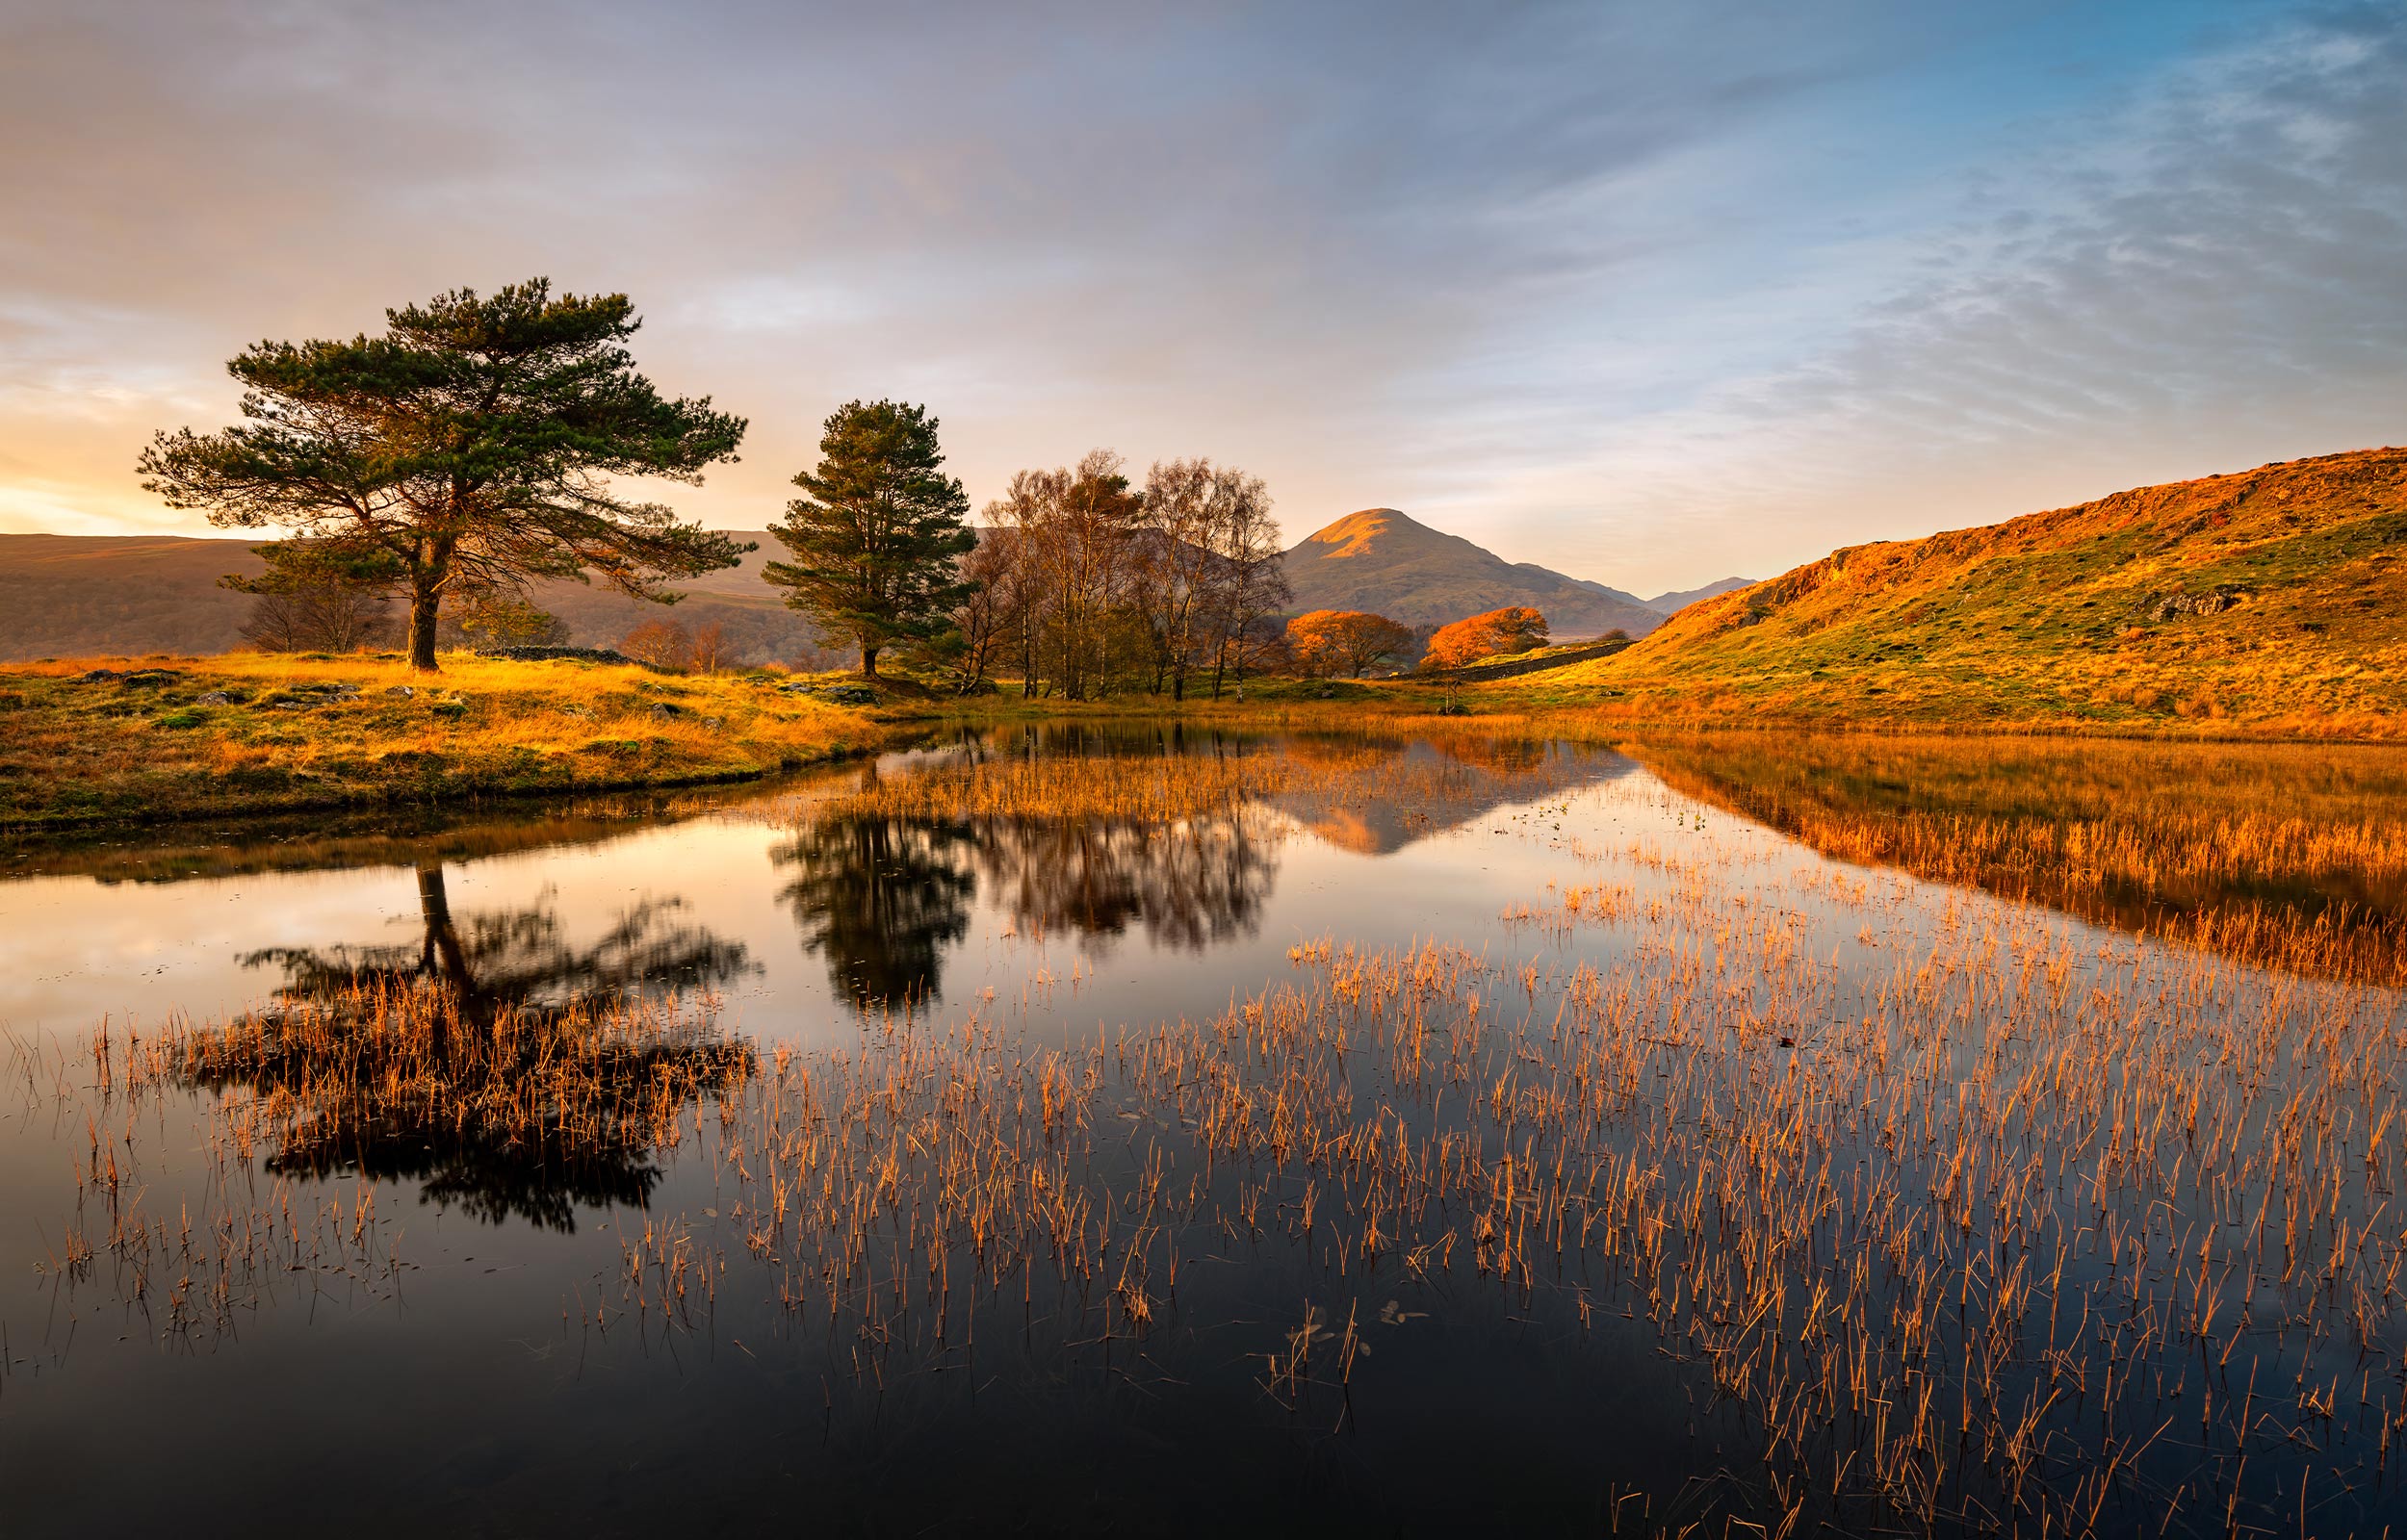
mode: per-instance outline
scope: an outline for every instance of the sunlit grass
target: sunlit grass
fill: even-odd
[[[1721,734],[1640,739],[1630,751],[1677,789],[1770,825],[1838,860],[1899,866],[1930,880],[1970,886],[2282,966],[2392,982],[2407,981],[2407,757],[2381,747],[2164,745],[2144,743]]]
[[[888,731],[862,713],[774,688],[766,676],[670,677],[631,666],[499,660],[450,654],[439,676],[417,675],[397,658],[235,654],[206,658],[13,665],[0,673],[0,822],[34,823],[341,805],[499,792],[584,789],[734,779],[814,761],[879,741]],[[100,667],[127,677],[85,681]]]

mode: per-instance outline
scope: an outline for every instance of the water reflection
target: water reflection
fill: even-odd
[[[1019,932],[1037,937],[1063,930],[1097,938],[1116,937],[1135,926],[1155,945],[1193,951],[1255,932],[1278,869],[1278,847],[1260,829],[1258,816],[1243,810],[1235,816],[1198,819],[1166,828],[1126,821],[981,820],[975,834],[978,867],[992,901],[1010,914]]]
[[[795,916],[806,950],[823,957],[838,993],[863,1012],[912,1011],[941,999],[944,958],[967,934],[972,903],[978,899],[1006,917],[1014,933],[1038,939],[1064,933],[1104,944],[1135,928],[1154,945],[1193,951],[1255,932],[1278,867],[1277,850],[1254,812],[1165,826],[1099,818],[903,818],[836,812],[821,816],[771,850],[771,860],[788,877],[778,896]]]
[[[743,1079],[749,1071],[749,1047],[712,1033],[686,1029],[634,1033],[574,1011],[505,1015],[500,1033],[460,1022],[440,991],[372,991],[305,1018],[286,1014],[195,1034],[186,1044],[185,1084],[219,1093],[246,1092],[272,1124],[265,1166],[270,1172],[310,1177],[349,1176],[417,1185],[421,1199],[496,1225],[515,1218],[545,1229],[574,1231],[579,1207],[645,1206],[663,1173],[659,1151],[673,1140],[679,1110]],[[392,1030],[402,1016],[417,1016],[416,1027]]]
[[[442,863],[417,865],[418,937],[400,943],[269,948],[245,955],[245,966],[278,968],[284,977],[271,1007],[182,1040],[182,1079],[196,1088],[254,1097],[271,1126],[267,1169],[283,1174],[413,1182],[426,1200],[495,1224],[515,1218],[548,1229],[574,1230],[577,1208],[645,1204],[662,1172],[655,1154],[678,1109],[744,1072],[750,1050],[713,1032],[661,1021],[657,1008],[629,998],[646,988],[712,988],[755,969],[745,946],[678,918],[684,900],[649,898],[627,909],[594,939],[573,943],[552,902],[454,914]]]
[[[43,876],[84,876],[104,884],[168,884],[252,875],[455,864],[544,850],[598,846],[633,834],[746,806],[793,786],[730,787],[583,797],[521,806],[477,804],[393,808],[251,818],[229,830],[175,824],[132,830],[91,829],[0,834],[0,880]]]
[[[801,928],[806,950],[822,955],[838,993],[865,1012],[912,1010],[939,998],[943,949],[964,937],[975,879],[966,865],[969,833],[951,825],[836,815],[809,824],[769,853],[773,865],[790,874],[779,895]]]
[[[678,923],[683,898],[647,898],[626,910],[597,938],[572,945],[548,892],[535,906],[453,916],[443,865],[429,862],[415,868],[421,936],[413,941],[381,945],[266,948],[245,955],[244,965],[278,967],[286,978],[277,994],[285,1000],[321,999],[361,988],[440,986],[453,997],[464,1018],[489,1023],[502,1009],[531,1005],[559,1007],[589,996],[613,994],[644,986],[712,988],[756,969],[745,947],[697,925]]]
[[[2407,978],[2407,761],[2394,748],[1821,737],[1721,734],[1653,739],[1634,749],[1666,783],[1844,860],[1902,868],[1920,877],[2067,911],[2087,921],[2298,973],[2394,986]]]

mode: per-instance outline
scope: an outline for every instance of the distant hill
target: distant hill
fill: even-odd
[[[1298,611],[1326,608],[1372,611],[1408,625],[1439,625],[1506,605],[1527,605],[1542,611],[1557,640],[1594,636],[1618,628],[1637,637],[1662,624],[1663,615],[1633,595],[1528,563],[1510,563],[1466,539],[1435,530],[1393,509],[1377,508],[1352,513],[1321,529],[1285,553],[1284,566]]]
[[[239,629],[250,611],[248,597],[217,586],[224,574],[255,575],[264,568],[249,540],[156,536],[108,537],[0,533],[0,661],[106,654],[209,654],[241,648]],[[573,580],[537,584],[535,602],[566,621],[576,645],[610,646],[646,619],[672,618],[690,626],[721,624],[739,661],[815,663],[835,660],[815,646],[807,622],[759,580],[760,566],[781,552],[763,530],[727,532],[761,546],[741,565],[681,585],[690,597],[668,610]]]
[[[2250,471],[2126,491],[2086,503],[1918,539],[1848,548],[1770,580],[1692,604],[1620,654],[1542,678],[1630,715],[1948,722],[2056,722],[2113,727],[2173,721],[2383,736],[2407,733],[2407,449],[2380,449],[2267,465]]]
[[[1759,579],[1731,577],[1717,580],[1696,588],[1664,593],[1643,601],[1648,606],[1668,615],[1674,613],[1692,603],[1752,585]]]

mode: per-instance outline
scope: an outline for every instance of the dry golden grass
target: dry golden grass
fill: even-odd
[[[2394,1495],[2407,1414],[2407,1240],[2394,1208],[2407,1173],[2407,1018],[2397,990],[2268,974],[2207,951],[2084,936],[2043,911],[1962,894],[1914,897],[1822,868],[1768,879],[1758,859],[1706,837],[1590,857],[1516,911],[1550,938],[1527,955],[1301,942],[1291,972],[1204,1019],[1119,1023],[1065,1040],[979,1009],[945,1024],[891,1016],[846,1047],[706,1059],[625,1101],[606,1066],[677,1022],[633,1009],[530,1019],[508,1038],[421,993],[357,992],[317,1014],[137,1040],[102,1035],[52,1095],[97,1099],[64,1271],[170,1294],[169,1318],[197,1332],[276,1283],[256,1259],[390,1259],[364,1198],[253,1201],[229,1179],[194,1232],[142,1207],[130,1177],[141,1099],[190,1083],[225,1087],[212,1157],[230,1170],[269,1130],[273,1150],[365,1148],[376,1127],[436,1120],[707,1162],[712,1221],[660,1214],[624,1244],[615,1299],[576,1304],[594,1332],[703,1333],[722,1297],[766,1298],[799,1329],[746,1344],[884,1397],[919,1375],[975,1385],[1000,1363],[1066,1376],[1073,1362],[1155,1364],[1154,1396],[1243,1354],[1268,1411],[1316,1438],[1374,1415],[1416,1317],[1506,1322],[1545,1351],[1662,1352],[1740,1441],[1696,1450],[1695,1470],[1727,1472],[1741,1521],[1767,1533],[2373,1532]],[[2363,799],[2380,760],[2334,771],[2295,826],[2244,819],[2267,787],[2224,763],[2200,807],[2128,808],[2162,763],[2141,749],[2083,776],[2051,747],[2026,771],[2097,828],[2035,844],[2001,814],[1930,820],[1899,838],[1913,851],[1962,834],[1955,869],[2039,871],[2083,851],[2136,882],[2401,869],[2392,826],[2319,834],[2312,821]],[[1194,815],[1243,792],[1244,762],[1176,772],[1121,759],[1001,765],[864,788],[870,805],[916,816]],[[1393,794],[1420,765],[1465,761],[1338,744],[1273,774]],[[2310,911],[2265,910],[2292,955],[2322,945]],[[1623,941],[1602,967],[1556,942],[1601,927]],[[1276,1318],[1250,1307],[1249,1273],[1296,1302]],[[1875,812],[1825,808],[1864,842]]]
[[[1492,700],[1585,705],[1626,721],[1711,724],[1778,719],[1834,727],[1908,723],[1929,728],[2025,725],[2062,730],[2374,739],[2407,736],[2407,449],[2349,452],[2128,492],[1984,527],[1844,550],[1761,584],[1692,605],[1621,654],[1479,690]]]
[[[2407,757],[2381,747],[2168,745],[2141,743],[1728,734],[1638,740],[1628,750],[1678,790],[1767,824],[1842,860],[1900,866],[1928,880],[1972,886],[2127,929],[2185,939],[2239,957],[2319,974],[2339,973],[2383,983],[2407,982]]]
[[[469,795],[671,784],[745,778],[838,756],[884,741],[893,730],[862,713],[777,690],[763,677],[673,678],[628,666],[446,657],[444,672],[429,678],[377,657],[237,654],[209,658],[16,665],[0,671],[0,825],[34,825],[441,799]],[[128,680],[81,680],[99,667],[133,672]]]

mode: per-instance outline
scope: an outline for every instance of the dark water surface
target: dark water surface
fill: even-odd
[[[857,1532],[1678,1532],[1684,1525],[2058,1532],[2070,1513],[2103,1532],[2377,1532],[2399,1516],[2402,1315],[2397,989],[2135,936],[2079,911],[1828,859],[1714,792],[1708,757],[1488,740],[1236,739],[1170,729],[974,738],[746,793],[612,800],[482,818],[172,832],[1,853],[0,1506],[13,1532],[657,1532],[664,1526]],[[297,1110],[255,1065],[138,1084],[95,1067],[93,1031],[130,1066],[129,1043],[343,998],[362,988],[448,999],[453,1030],[646,1001],[662,1030],[588,1066],[613,1096],[667,1084],[673,1139],[413,1119],[393,1078]],[[1164,816],[1096,806],[1092,782],[1045,776],[1100,761],[1130,783],[1202,774],[1236,789]],[[1850,1336],[1884,1409],[1800,1420],[1779,1375],[1844,1378],[1816,1342]],[[1036,801],[893,812],[897,785],[1032,774]],[[1856,1325],[1818,1325],[1813,1289],[1893,1239]],[[2157,1142],[2187,1085],[2229,1142],[2204,1157]],[[984,1183],[1019,1248],[952,1229]],[[1901,1443],[1884,1407],[1931,1395],[1946,1430]],[[2250,1220],[2269,1204],[2316,1269],[2274,1261]],[[1730,1320],[1795,1244],[1766,1314]],[[2285,1108],[2333,1149],[2328,1164],[2282,1132]],[[2105,1064],[2114,1091],[2071,1086],[2071,1067]],[[1055,1070],[1075,1111],[1046,1124]],[[2339,1042],[2355,1079],[2316,1078]],[[2009,1147],[2047,1174],[2018,1186]],[[1830,1206],[1785,1218],[1788,1192]]]

